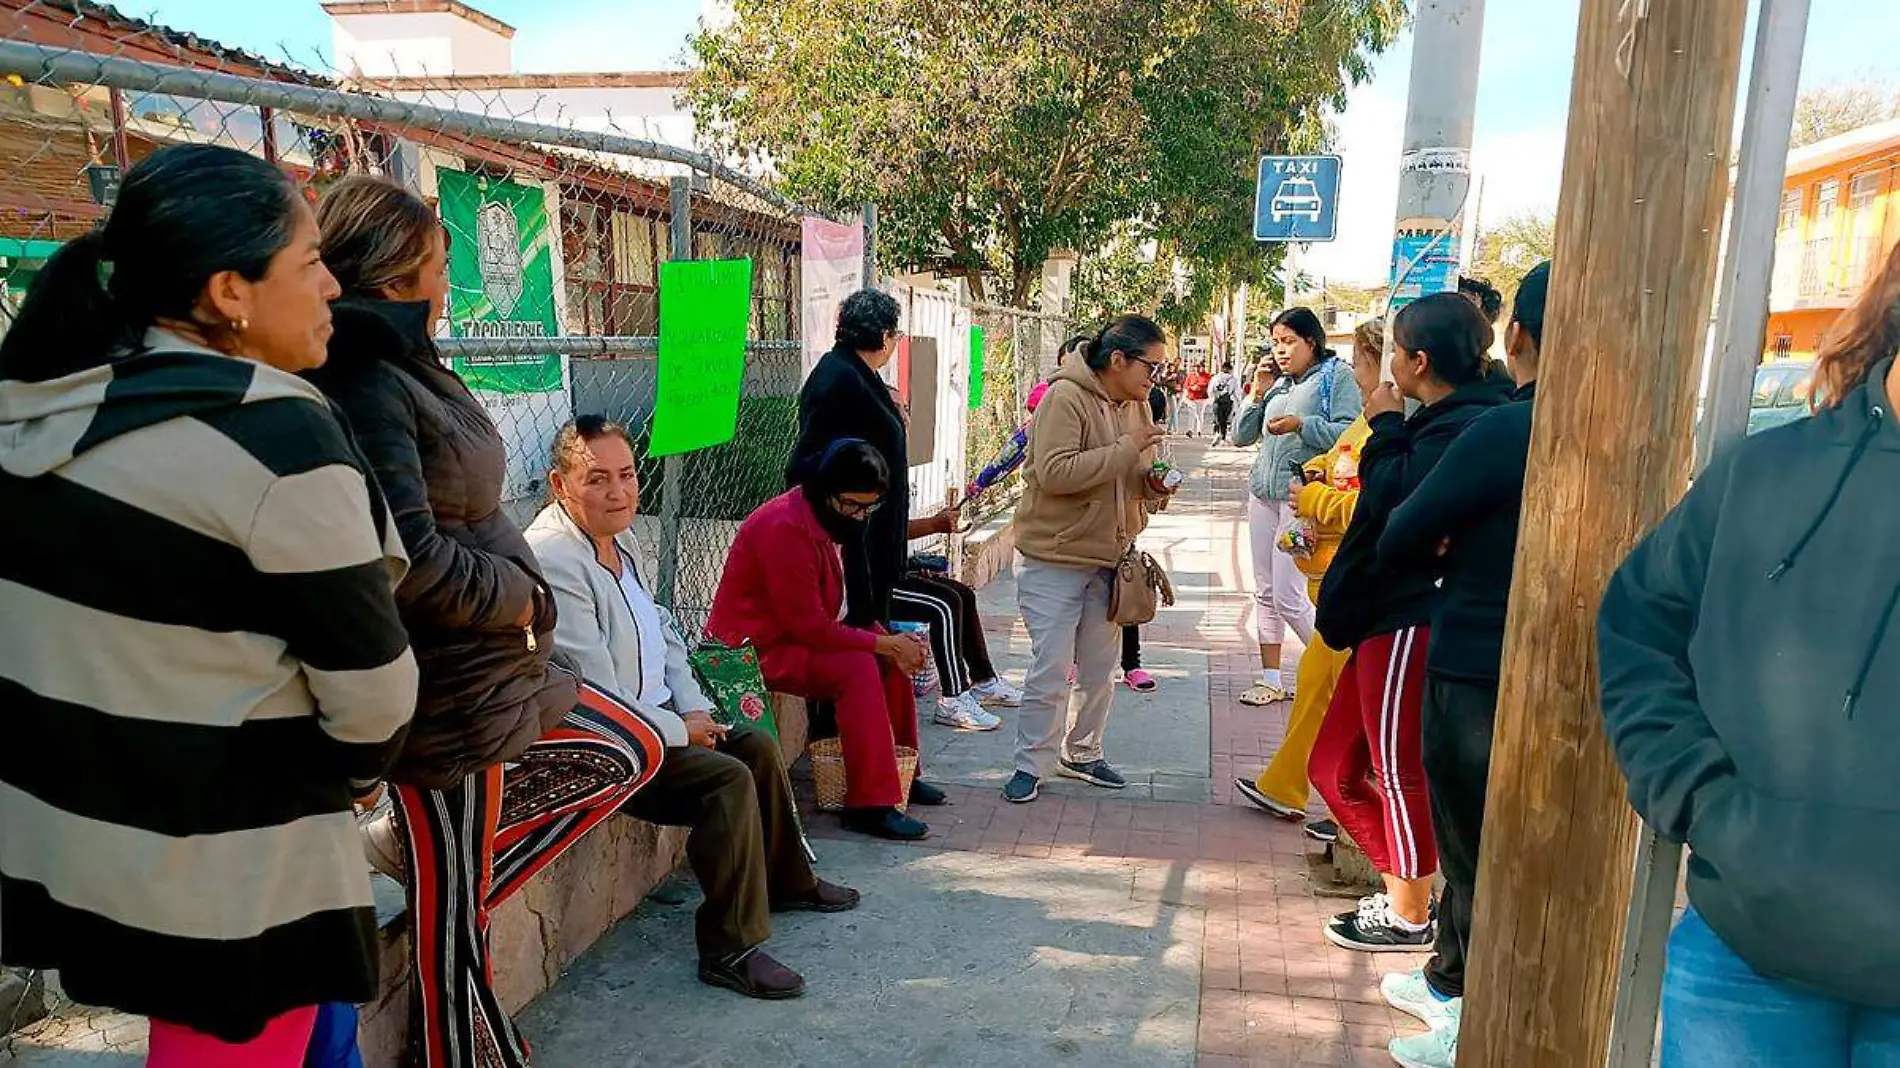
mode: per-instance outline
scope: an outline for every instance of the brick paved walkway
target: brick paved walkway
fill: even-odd
[[[1039,859],[1119,858],[1137,862],[1136,895],[1163,903],[1204,909],[1198,1049],[1202,1068],[1393,1065],[1386,1044],[1395,1036],[1423,1030],[1415,1020],[1386,1006],[1377,987],[1384,972],[1419,967],[1419,954],[1354,954],[1329,945],[1320,934],[1328,917],[1353,903],[1316,894],[1299,826],[1271,819],[1234,795],[1232,778],[1254,772],[1275,752],[1286,728],[1287,706],[1253,710],[1236,702],[1257,670],[1257,649],[1250,629],[1251,575],[1244,511],[1247,453],[1227,449],[1198,459],[1198,449],[1180,448],[1182,466],[1198,465],[1203,473],[1175,511],[1206,518],[1207,559],[1170,559],[1170,570],[1210,572],[1215,578],[1197,611],[1169,613],[1144,632],[1144,644],[1203,648],[1208,656],[1211,804],[1123,801],[1101,790],[1081,795],[1048,791],[1031,806],[1008,805],[995,788],[951,785],[952,807],[927,813],[934,835],[911,849],[964,850]],[[1124,694],[1110,733],[1110,755],[1139,743],[1140,719]],[[1022,641],[1020,623],[988,604],[990,631]],[[818,836],[839,835],[835,822],[820,817],[812,830]]]

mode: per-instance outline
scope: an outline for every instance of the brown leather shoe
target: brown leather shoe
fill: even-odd
[[[803,911],[826,913],[835,913],[853,910],[860,904],[860,894],[857,890],[818,880],[815,887],[805,894],[772,902],[771,907],[772,912]]]
[[[699,978],[702,983],[729,989],[755,999],[780,1000],[800,997],[805,991],[805,982],[799,974],[781,964],[761,950],[754,948],[734,964],[715,957],[700,957]]]

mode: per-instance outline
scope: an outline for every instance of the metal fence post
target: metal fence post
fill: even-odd
[[[679,567],[681,528],[680,515],[684,490],[682,466],[679,454],[672,454],[662,459],[662,478],[665,488],[661,504],[660,521],[662,530],[657,583],[662,601],[670,606],[677,604],[676,596]],[[670,221],[669,260],[689,260],[694,258],[691,195],[691,177],[675,176],[670,179]],[[666,299],[663,290],[658,297],[662,302]],[[658,364],[656,360],[656,398]]]
[[[878,213],[876,203],[866,203],[862,210],[864,233],[863,282],[864,288],[875,288],[879,282],[877,248]]]

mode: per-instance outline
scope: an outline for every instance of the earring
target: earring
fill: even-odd
[[[242,333],[248,330],[248,318],[239,318],[232,321],[230,325],[234,332]]]

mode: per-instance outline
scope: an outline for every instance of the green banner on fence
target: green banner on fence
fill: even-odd
[[[752,260],[671,261],[661,265],[659,306],[658,397],[648,455],[667,456],[723,444],[734,439],[743,381],[752,284]]]
[[[968,401],[969,410],[977,410],[982,406],[985,374],[984,353],[985,334],[982,327],[972,325],[970,335],[970,359]]]
[[[449,311],[453,336],[473,338],[530,338],[554,336],[559,333],[552,273],[552,240],[544,191],[539,187],[439,168],[437,174],[440,216],[451,237],[449,256]],[[541,393],[563,389],[561,362],[557,355],[513,354],[454,358],[453,365],[471,389],[504,394]]]

